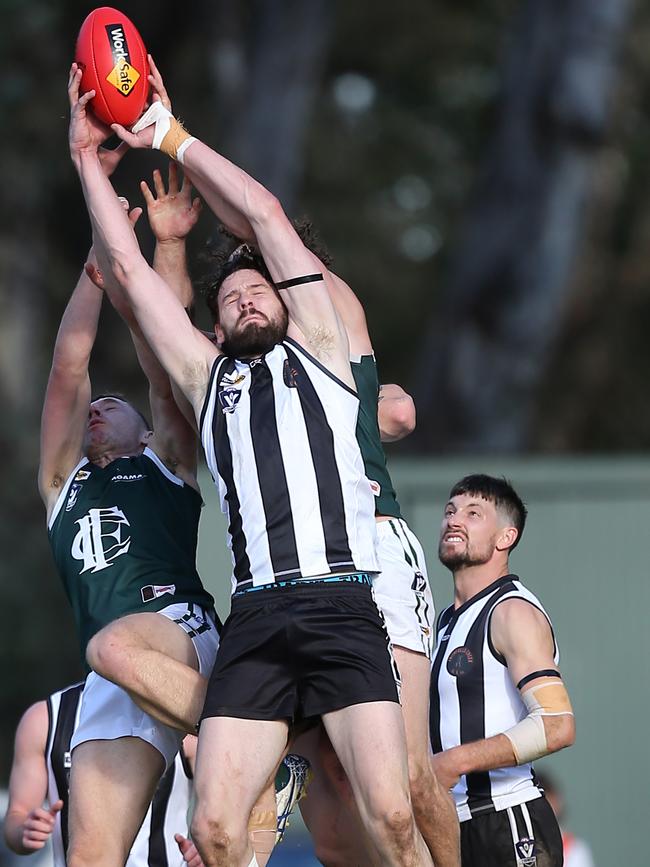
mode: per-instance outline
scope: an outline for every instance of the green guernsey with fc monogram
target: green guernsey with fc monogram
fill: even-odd
[[[49,523],[49,537],[57,567],[71,603],[83,654],[90,638],[105,625],[126,614],[157,611],[176,603],[193,603],[205,610],[213,609],[213,599],[203,588],[195,563],[199,519],[202,503],[200,494],[171,473],[149,448],[142,455],[118,458],[102,468],[84,459],[71,474],[57,502]]]
[[[371,483],[375,497],[375,514],[391,517],[401,518],[401,512],[387,467],[378,424],[377,414],[379,391],[379,383],[376,363],[373,355],[363,355],[357,360],[351,359],[351,366],[360,403],[356,434],[365,466],[366,474]]]

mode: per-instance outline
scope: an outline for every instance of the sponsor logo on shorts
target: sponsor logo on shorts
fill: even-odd
[[[110,45],[115,66],[105,79],[111,84],[124,96],[128,96],[139,80],[140,74],[131,64],[131,60],[128,45],[124,31],[120,24],[106,25],[106,30]]]
[[[136,473],[134,474],[117,474],[111,477],[111,481],[116,482],[129,482],[141,480],[146,478],[146,474]]]
[[[231,387],[229,388],[225,388],[219,392],[219,402],[222,409],[223,413],[233,413],[237,406],[241,397],[241,390]]]
[[[87,480],[90,476],[92,472],[85,470],[79,470],[75,476],[74,479],[75,482]]]
[[[470,672],[474,662],[474,658],[472,653],[468,647],[461,646],[455,648],[449,655],[446,666],[448,673],[455,677],[461,677]]]
[[[518,860],[518,864],[521,867],[536,867],[537,861],[535,843],[534,839],[530,838],[524,838],[516,843],[515,846]]]
[[[148,602],[167,594],[174,595],[176,591],[175,584],[169,585],[148,585],[141,588],[141,597],[143,602]]]

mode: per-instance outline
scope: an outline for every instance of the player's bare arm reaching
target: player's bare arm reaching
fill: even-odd
[[[172,383],[145,339],[124,293],[112,276],[106,254],[97,241],[95,247],[99,255],[101,271],[93,273],[88,268],[95,282],[102,287],[113,305],[129,327],[140,365],[149,382],[149,401],[152,415],[154,434],[149,445],[172,471],[190,485],[197,487],[196,476],[197,444],[195,431],[185,417],[193,415],[191,408],[187,411],[185,396],[173,389]],[[186,250],[186,237],[195,225],[200,211],[200,200],[191,198],[191,188],[186,180],[180,186],[176,165],[170,162],[169,190],[166,190],[160,172],[156,170],[153,176],[154,193],[143,180],[141,186],[145,199],[150,226],[156,239],[153,264],[154,269],[174,292],[186,310],[193,305],[193,290],[187,269]]]
[[[80,177],[95,235],[108,255],[111,269],[128,296],[129,302],[146,339],[169,374],[190,401],[196,413],[203,399],[211,365],[218,352],[206,337],[192,325],[181,303],[167,284],[147,263],[141,254],[135,234],[109,181],[101,170],[98,155],[98,146],[110,132],[87,111],[87,104],[94,94],[92,90],[79,98],[80,72],[73,63],[69,86],[71,115],[69,144],[71,156]]]
[[[319,259],[305,247],[277,199],[260,184],[236,166],[198,140],[187,137],[186,132],[176,133],[185,140],[182,155],[183,166],[206,201],[239,237],[250,238],[252,233],[271,275],[279,290],[289,314],[288,336],[293,338],[321,360],[328,368],[354,389],[354,382],[349,367],[347,335],[328,293],[324,281],[316,279],[293,286],[283,287],[283,283],[298,277],[323,274],[323,269]],[[165,125],[178,124],[164,107],[162,101],[157,101],[134,128],[138,132],[130,133],[122,127],[114,126],[114,130],[132,147],[161,147],[160,131]],[[173,157],[179,157],[179,148],[169,148],[163,143],[162,149]]]
[[[88,370],[89,359],[96,336],[103,295],[102,291],[95,286],[84,271],[81,275],[66,308],[57,336],[42,416],[39,476],[39,489],[47,511],[48,519],[67,477],[81,457],[91,392]],[[105,137],[98,135],[98,125],[88,131],[88,138],[94,142],[98,170],[106,182],[128,148],[123,144],[113,150],[103,149],[101,143]],[[95,251],[90,251],[87,265],[97,267]],[[129,219],[118,201],[122,219],[130,226]],[[135,209],[130,218],[134,222],[142,211]]]

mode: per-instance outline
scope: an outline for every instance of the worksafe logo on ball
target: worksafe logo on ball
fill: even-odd
[[[121,24],[105,25],[115,65],[107,77],[107,81],[115,87],[123,96],[127,97],[139,80],[140,74],[131,64],[131,60],[127,42],[122,25]]]

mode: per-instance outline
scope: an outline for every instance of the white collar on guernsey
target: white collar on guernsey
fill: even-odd
[[[376,360],[375,356],[373,351],[369,353],[362,354],[350,353],[349,355],[349,359],[352,363],[359,364],[361,363],[363,358],[367,357],[371,357],[375,362]]]
[[[177,476],[170,470],[165,465],[160,459],[154,451],[147,446],[143,451],[143,455],[147,457],[154,462],[160,471],[172,482],[181,487],[185,485],[184,481]]]
[[[91,463],[85,455],[73,469],[69,475],[56,501],[47,523],[48,529],[51,529],[58,515],[72,483],[76,475],[84,465]]]

